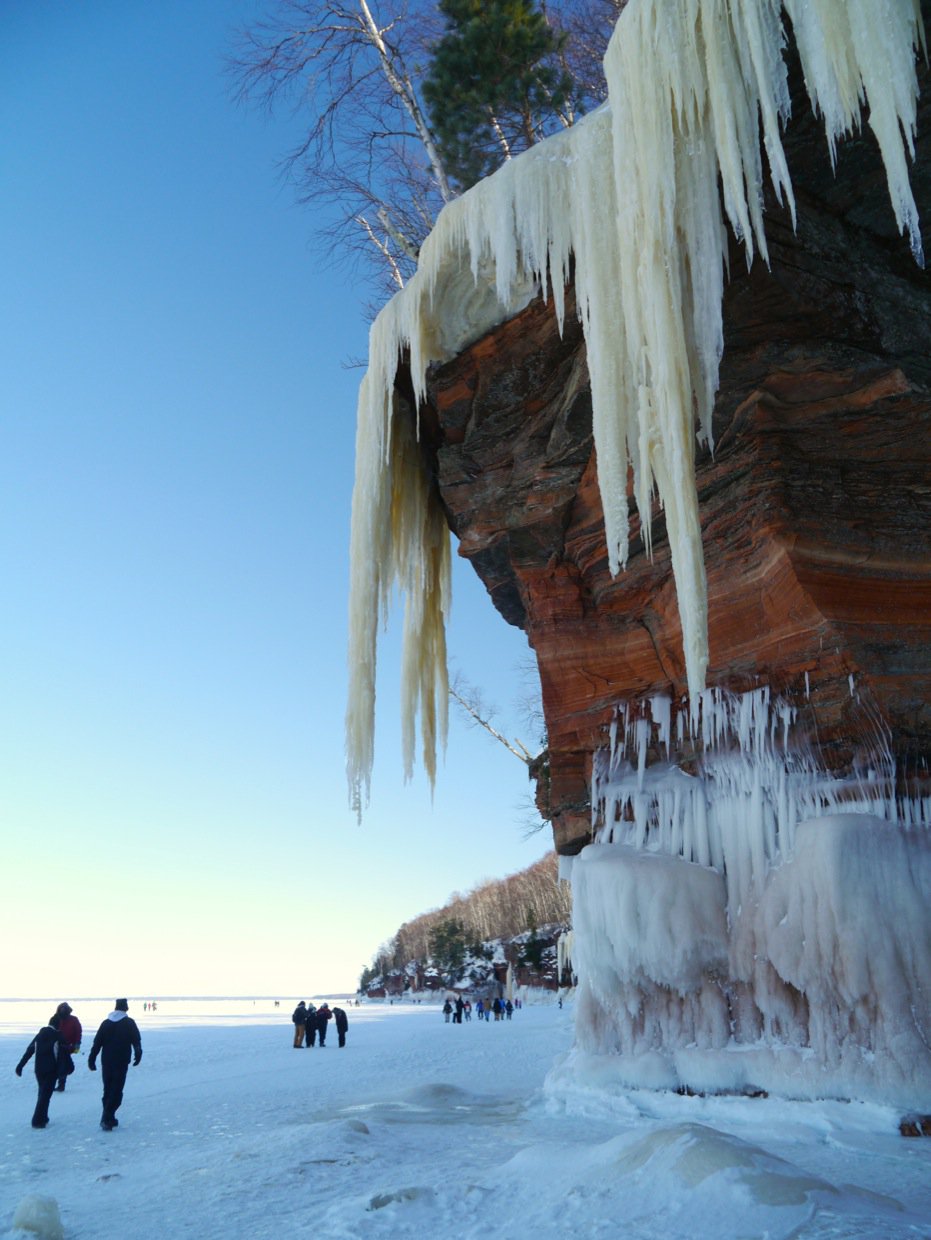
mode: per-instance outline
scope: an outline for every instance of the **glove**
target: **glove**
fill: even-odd
[[[15,1074],[16,1072],[17,1077],[21,1077],[23,1069],[21,1065],[17,1065],[15,1069]]]
[[[89,1058],[88,1063],[88,1067],[90,1071],[96,1071],[96,1062]]]
[[[140,1053],[134,1057],[133,1066],[138,1066],[141,1060],[142,1055],[140,1051]]]

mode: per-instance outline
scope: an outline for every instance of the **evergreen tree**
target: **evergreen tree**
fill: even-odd
[[[567,118],[559,115],[569,102],[573,82],[558,64],[566,36],[553,32],[535,0],[440,0],[439,7],[450,27],[436,46],[422,89],[443,162],[452,180],[465,190],[517,152],[530,146]]]
[[[448,983],[453,981],[461,970],[467,947],[466,935],[462,923],[453,917],[442,921],[436,926],[430,937],[431,956]]]

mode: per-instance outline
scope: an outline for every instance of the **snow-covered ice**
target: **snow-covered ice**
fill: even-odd
[[[115,1235],[141,1240],[303,1236],[624,1236],[636,1240],[683,1237],[931,1237],[931,1141],[900,1137],[897,1111],[875,1105],[737,1098],[703,1098],[621,1089],[600,1077],[609,1057],[572,1052],[574,1006],[528,1005],[506,1023],[446,1025],[436,1003],[351,1007],[348,1045],[340,1051],[331,1032],[325,1050],[293,1050],[289,998],[276,1010],[268,1000],[163,1001],[152,1015],[130,1000],[144,1040],[143,1063],[129,1074],[119,1130],[109,1135],[98,1130],[100,1077],[89,1074],[83,1054],[64,1094],[53,1096],[49,1129],[30,1129],[35,1079],[16,1079],[12,1070],[27,1042],[55,1005],[0,1002],[0,1040],[8,1070],[0,1075],[0,1236],[23,1239],[31,1233],[13,1230],[14,1215],[24,1202],[46,1198],[57,1204],[65,1240]],[[111,1003],[70,998],[89,1038]]]

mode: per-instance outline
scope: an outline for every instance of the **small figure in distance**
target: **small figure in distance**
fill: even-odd
[[[294,1027],[294,1039],[293,1044],[294,1048],[302,1048],[304,1041],[305,1031],[307,1019],[307,1009],[304,1001],[300,1001],[292,1014],[292,1020]]]
[[[451,1002],[448,997],[444,1003],[442,1010],[445,1023],[449,1023],[453,1011]]]
[[[332,1015],[331,1011],[326,1001],[316,1010],[316,1027],[320,1049],[324,1048],[327,1029],[327,1023]]]
[[[42,1027],[31,1041],[15,1069],[16,1075],[21,1078],[24,1065],[35,1055],[35,1069],[38,1091],[36,1104],[31,1122],[33,1128],[41,1129],[46,1127],[49,1121],[48,1106],[60,1072],[59,1051],[61,1043],[59,1028],[59,1018],[56,1012],[50,1019],[47,1025]]]
[[[80,1020],[74,1015],[73,1010],[67,1002],[63,1002],[58,1005],[56,1013],[60,1019],[59,1030],[60,1037],[59,1060],[59,1072],[58,1081],[55,1087],[56,1091],[64,1092],[67,1078],[74,1070],[73,1054],[79,1052],[82,1038],[82,1026]]]
[[[337,1006],[332,1009],[333,1016],[338,1037],[338,1046],[341,1048],[345,1046],[346,1036],[348,1025],[348,1018],[346,1013],[343,1008]]]
[[[128,1014],[128,1002],[124,997],[115,1001],[114,1009],[101,1024],[96,1033],[88,1060],[88,1068],[95,1072],[97,1055],[101,1055],[103,1083],[102,1112],[100,1125],[103,1130],[109,1131],[118,1126],[116,1112],[122,1102],[124,1085],[131,1056],[134,1066],[138,1066],[142,1056],[141,1037],[136,1023]]]
[[[310,1000],[307,1004],[306,1029],[306,1044],[307,1048],[313,1048],[315,1044],[317,1032],[317,1008]]]

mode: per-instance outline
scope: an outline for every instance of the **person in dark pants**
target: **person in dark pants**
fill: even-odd
[[[306,1006],[306,1048],[314,1048],[317,1029],[317,1019],[316,1021],[317,1008],[312,1002],[308,1002]]]
[[[338,1037],[338,1047],[345,1047],[346,1035],[348,1027],[348,1018],[346,1013],[342,1008],[337,1006],[332,1009],[333,1016]]]
[[[15,1069],[16,1075],[21,1077],[24,1066],[35,1055],[35,1071],[38,1089],[37,1101],[31,1123],[33,1128],[45,1128],[49,1122],[48,1109],[51,1096],[59,1076],[59,1050],[61,1043],[59,1028],[59,1018],[56,1013],[50,1019],[48,1024],[41,1029],[31,1041]]]
[[[294,1040],[293,1044],[294,1048],[302,1048],[304,1043],[305,1029],[307,1021],[307,1009],[304,1001],[300,1001],[292,1014],[292,1022],[294,1026]]]
[[[316,1011],[316,1024],[319,1044],[320,1048],[324,1048],[327,1029],[327,1023],[332,1015],[331,1010],[325,1001]]]
[[[59,1052],[59,1074],[55,1090],[64,1091],[67,1077],[74,1071],[73,1054],[79,1051],[83,1032],[80,1020],[73,1014],[73,1010],[67,1002],[63,1002],[58,1005],[56,1013],[60,1019],[59,1029],[61,1042]]]
[[[131,1057],[135,1067],[139,1064],[142,1054],[140,1033],[134,1020],[128,1016],[128,1001],[124,998],[115,1000],[115,1010],[111,1012],[97,1030],[88,1060],[88,1068],[95,1072],[97,1055],[101,1055],[103,1083],[103,1107],[100,1125],[106,1132],[118,1126],[116,1112],[122,1102],[124,1085]]]

